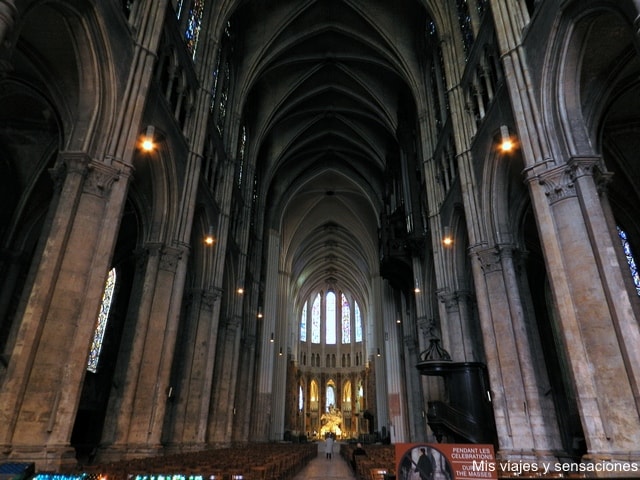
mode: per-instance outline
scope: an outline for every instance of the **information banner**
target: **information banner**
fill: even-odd
[[[477,444],[450,444],[407,443],[403,444],[396,444],[396,480],[449,480],[482,479],[497,480],[497,471],[493,445]]]

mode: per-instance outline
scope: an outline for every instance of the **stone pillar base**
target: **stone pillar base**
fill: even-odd
[[[128,445],[119,444],[117,445],[112,445],[102,446],[99,448],[95,458],[94,463],[107,463],[142,458],[147,458],[165,454],[165,451],[163,446],[159,444],[155,445],[141,444],[126,444]]]
[[[173,443],[165,445],[163,453],[166,454],[178,454],[192,452],[198,452],[207,449],[207,444],[203,442],[194,442],[192,443]]]
[[[20,446],[13,445],[6,461],[16,462],[35,463],[36,471],[61,472],[65,472],[74,471],[77,465],[76,452],[74,448],[67,444],[59,445],[31,446]]]

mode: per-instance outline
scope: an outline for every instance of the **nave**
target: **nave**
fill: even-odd
[[[341,446],[338,444],[334,445],[334,452],[331,460],[326,458],[325,447],[325,443],[321,442],[318,445],[318,454],[295,476],[293,480],[323,480],[327,479],[350,480],[356,480],[354,473],[344,457],[339,453]]]

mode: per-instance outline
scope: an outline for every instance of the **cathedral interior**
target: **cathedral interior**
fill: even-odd
[[[311,441],[333,433],[338,439],[386,443],[428,442],[492,444],[498,459],[561,462],[640,461],[640,157],[640,0],[0,0],[0,460],[28,461],[50,471],[80,461],[111,461],[251,442]]]

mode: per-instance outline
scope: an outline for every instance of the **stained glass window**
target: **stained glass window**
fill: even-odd
[[[218,102],[218,116],[216,126],[217,129],[221,136],[223,133],[227,110],[227,104],[229,91],[230,73],[230,65],[228,61],[223,65],[222,78],[222,83],[219,97]]]
[[[215,104],[219,78],[220,60],[222,53],[220,49],[216,59],[216,63],[212,73],[213,78],[213,82],[211,90],[211,95],[210,112],[213,112],[215,108]]]
[[[123,0],[122,4],[123,10],[123,11],[127,17],[129,16],[132,10],[134,0]]]
[[[335,407],[336,403],[335,387],[331,384],[330,383],[327,387],[326,394],[326,411],[328,411],[333,407]]]
[[[192,0],[188,18],[187,25],[184,36],[187,46],[194,60],[195,60],[196,53],[199,37],[201,27],[204,8],[204,0]]]
[[[326,305],[325,309],[326,315],[325,320],[326,344],[336,344],[336,295],[334,291],[329,291],[326,296]]]
[[[624,254],[625,254],[630,271],[633,279],[637,294],[640,295],[640,275],[637,266],[630,244],[628,240],[627,233],[619,227],[617,227],[617,232],[620,239]]]
[[[180,19],[184,2],[184,0],[178,0],[175,8],[176,12],[176,16],[179,20]]]
[[[87,366],[87,370],[93,373],[97,371],[98,363],[109,315],[116,283],[116,271],[113,267],[108,274],[103,293],[102,300],[97,323],[92,343]]]
[[[342,312],[341,310],[342,318],[342,344],[350,343],[351,337],[350,305],[346,297],[343,292],[341,295],[342,305]]]
[[[477,0],[476,5],[477,10],[480,18],[482,18],[487,10],[488,8],[488,0]]]
[[[246,146],[247,138],[246,127],[242,126],[239,145],[238,162],[237,183],[239,187],[242,186],[242,181],[243,175]]]
[[[311,332],[311,339],[312,343],[320,344],[320,307],[321,299],[319,293],[316,297],[312,306]]]
[[[457,0],[458,20],[461,31],[463,43],[464,51],[468,58],[474,39],[469,10],[467,0]]]
[[[358,342],[362,342],[362,338],[363,334],[362,329],[362,323],[360,310],[359,306],[357,302],[354,302],[355,324],[355,341]]]
[[[303,343],[307,341],[307,310],[308,302],[305,302],[302,312],[300,324],[300,339]]]
[[[303,391],[302,386],[299,386],[299,391],[298,406],[300,411],[302,411],[304,407],[304,402]]]

